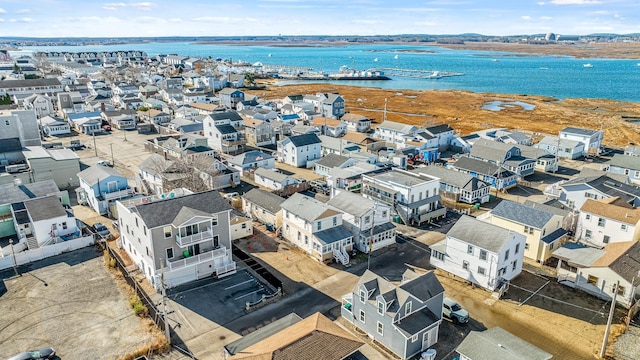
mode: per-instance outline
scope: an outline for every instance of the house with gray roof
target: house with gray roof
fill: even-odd
[[[101,215],[112,214],[116,201],[133,195],[133,190],[128,183],[128,179],[117,170],[112,167],[101,165],[94,165],[82,171],[77,174],[80,182],[80,186],[76,191],[79,204],[89,206],[92,210]]]
[[[460,360],[482,360],[486,359],[499,360],[512,360],[516,359],[523,360],[548,360],[552,358],[552,355],[510,333],[499,327],[494,327],[490,329],[482,331],[471,331],[458,346],[456,350],[460,356]]]
[[[416,168],[410,172],[420,175],[423,174],[438,178],[440,181],[439,193],[441,197],[456,202],[461,202],[469,204],[484,203],[488,202],[490,198],[491,184],[472,176],[467,173],[457,171],[440,166],[427,166]]]
[[[332,153],[330,153],[322,157],[319,161],[315,163],[315,168],[314,172],[321,176],[328,176],[331,169],[336,168],[346,168],[353,165],[359,161],[356,159]]]
[[[262,151],[258,150],[253,150],[232,157],[228,159],[228,166],[242,173],[254,170],[258,168],[269,169],[275,169],[275,160],[272,155]]]
[[[390,143],[398,147],[402,148],[408,139],[412,139],[415,133],[419,130],[416,126],[385,120],[375,128],[374,134],[374,138],[380,139]]]
[[[358,194],[347,191],[340,191],[327,202],[328,206],[343,213],[343,224],[352,234],[356,248],[363,253],[368,253],[395,244],[396,237],[395,226],[391,221],[391,207],[383,203],[364,198]]]
[[[507,283],[521,273],[522,269],[526,240],[525,236],[519,233],[469,216],[463,215],[447,233],[446,238],[432,245],[430,263],[435,267],[451,274],[462,278],[490,291],[502,291]]]
[[[526,158],[531,159],[535,161],[534,168],[535,171],[544,172],[551,172],[555,173],[558,169],[558,158],[554,155],[543,149],[531,146],[525,145],[515,145],[520,149],[521,155]]]
[[[324,263],[335,261],[345,265],[349,263],[349,254],[353,249],[353,236],[349,230],[342,225],[342,213],[315,199],[296,192],[281,204],[283,211],[282,237],[294,245],[300,248],[313,258]]]
[[[410,270],[406,270],[401,284],[396,285],[367,269],[351,292],[342,297],[341,316],[370,337],[394,353],[399,359],[409,359],[424,351],[438,342],[438,330],[442,320],[442,306],[444,298],[444,289],[432,270],[421,275],[419,275]]]
[[[121,233],[119,243],[139,269],[159,292],[161,288],[163,276],[166,287],[172,287],[206,277],[222,277],[235,273],[236,265],[232,258],[231,247],[230,214],[232,209],[217,191],[208,191],[188,195],[165,198],[146,197],[130,202],[117,201],[118,225]]]
[[[568,138],[563,138],[552,136],[545,136],[541,141],[534,145],[536,148],[541,149],[561,158],[576,159],[581,157],[587,154],[584,142]]]
[[[447,124],[439,124],[441,125],[430,126],[421,131],[427,134],[436,139],[437,146],[441,152],[448,149],[454,136],[454,129]]]
[[[599,200],[603,198],[618,197],[630,205],[635,208],[640,206],[640,188],[616,180],[604,174],[600,174],[593,176],[579,177],[552,185],[550,190],[545,190],[546,193],[555,195],[561,203],[570,208],[576,210],[580,209],[584,204],[587,199]]]
[[[281,205],[285,200],[285,199],[271,192],[263,190],[258,188],[254,188],[242,195],[243,211],[246,215],[266,225],[267,229],[271,231],[279,231],[282,225],[282,210]]]
[[[209,146],[216,150],[229,154],[233,154],[242,150],[247,141],[242,130],[242,118],[236,111],[225,111],[223,112],[215,112],[208,115],[203,122],[204,136],[208,137]]]
[[[557,272],[557,280],[562,284],[580,290],[607,301],[611,301],[616,290],[615,283],[620,282],[617,290],[616,303],[628,309],[634,303],[640,293],[640,283],[638,283],[640,268],[640,242],[636,241],[609,243],[603,249],[572,242],[567,243],[553,253],[554,257],[558,259]]]
[[[276,169],[266,169],[260,167],[255,170],[254,175],[254,179],[255,183],[263,187],[273,190],[281,190],[289,186],[296,185],[300,182],[297,179],[291,176],[285,174]]]
[[[487,222],[518,233],[523,235],[526,240],[524,251],[524,257],[539,263],[545,263],[551,256],[552,252],[564,244],[567,240],[569,230],[563,229],[565,217],[539,207],[534,207],[507,200],[503,200],[493,209],[489,213],[483,214],[480,218]]]
[[[345,168],[334,168],[330,169],[329,173],[326,177],[327,182],[332,189],[342,189],[354,192],[360,191],[362,187],[362,175],[369,174],[382,173],[388,171],[388,169],[357,159],[358,161],[352,166]]]
[[[522,177],[530,175],[534,173],[535,160],[523,157],[520,148],[514,145],[483,139],[479,139],[473,146],[469,154],[469,157],[488,162],[497,165]]]
[[[461,156],[456,162],[448,167],[457,171],[465,173],[477,178],[490,184],[492,188],[502,191],[513,187],[517,185],[518,175],[495,164],[485,161],[466,156]]]
[[[630,145],[625,147],[624,152],[625,155],[639,157],[640,155],[640,146]]]
[[[624,175],[628,177],[629,182],[634,183],[632,184],[640,185],[640,157],[636,156],[632,156],[620,154],[615,154],[609,162],[607,173]]]
[[[321,146],[322,142],[318,136],[314,133],[308,133],[306,134],[290,136],[282,140],[277,143],[277,157],[279,161],[295,167],[311,167],[315,162],[321,158]]]
[[[23,242],[27,244],[27,249],[32,250],[37,248],[64,241],[82,237],[81,233],[76,220],[72,213],[66,209],[56,194],[43,197],[31,198],[25,201],[17,202],[11,204],[13,219],[18,237],[18,243]]]
[[[581,128],[571,127],[567,127],[559,132],[559,139],[566,139],[578,141],[584,144],[584,151],[585,155],[593,154],[594,155],[599,155],[602,144],[604,134],[603,130],[597,130]]]
[[[218,96],[220,99],[220,103],[228,109],[236,109],[237,103],[244,101],[245,97],[245,93],[237,89],[231,88],[223,88],[218,92]],[[244,83],[244,75],[242,78],[242,83]]]

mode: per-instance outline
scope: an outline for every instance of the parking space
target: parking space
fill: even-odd
[[[0,273],[0,356],[10,356],[33,348],[54,347],[61,359],[108,359],[121,358],[157,340],[161,333],[150,331],[147,321],[136,316],[128,303],[128,295],[119,287],[111,273],[106,269],[102,255],[93,247],[87,247],[78,250],[49,258],[19,267],[20,276],[15,278],[12,268]]]

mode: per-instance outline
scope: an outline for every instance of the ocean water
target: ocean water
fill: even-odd
[[[539,95],[557,98],[600,98],[636,102],[640,101],[640,60],[629,60],[594,58],[590,59],[577,59],[565,56],[540,56],[528,54],[463,50],[454,50],[431,46],[389,45],[302,46],[298,47],[242,46],[178,42],[174,43],[151,43],[99,46],[23,47],[22,51],[94,51],[143,50],[150,56],[171,53],[200,57],[218,58],[310,68],[318,71],[335,72],[343,65],[362,70],[374,68],[395,68],[462,73],[466,75],[436,79],[422,79],[395,77],[390,81],[339,81],[343,84],[393,89],[428,90],[448,90],[453,89],[504,94]],[[593,67],[584,67],[589,63]]]

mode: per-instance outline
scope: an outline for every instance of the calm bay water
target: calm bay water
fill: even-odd
[[[23,47],[24,51],[96,51],[141,50],[150,55],[173,53],[190,56],[219,58],[310,68],[320,71],[337,72],[340,66],[345,65],[361,70],[373,68],[396,68],[466,73],[462,76],[437,79],[418,79],[397,77],[390,81],[350,81],[338,82],[346,85],[367,86],[394,89],[429,90],[448,90],[452,89],[507,94],[543,95],[560,99],[567,98],[602,98],[614,100],[640,102],[640,60],[596,59],[578,59],[562,56],[538,56],[526,54],[444,49],[439,47],[398,45],[352,45],[333,47],[283,47],[216,45],[181,42],[177,43],[154,43],[96,46]],[[588,62],[594,66],[585,67]]]

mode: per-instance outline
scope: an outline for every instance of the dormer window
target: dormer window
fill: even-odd
[[[364,303],[367,297],[367,294],[365,290],[360,290],[359,296],[360,300],[360,301]]]
[[[412,309],[412,302],[410,301],[406,303],[405,308],[405,316],[406,316],[410,314]]]
[[[378,312],[380,315],[384,315],[385,309],[385,305],[383,301],[378,301],[377,306]]]

